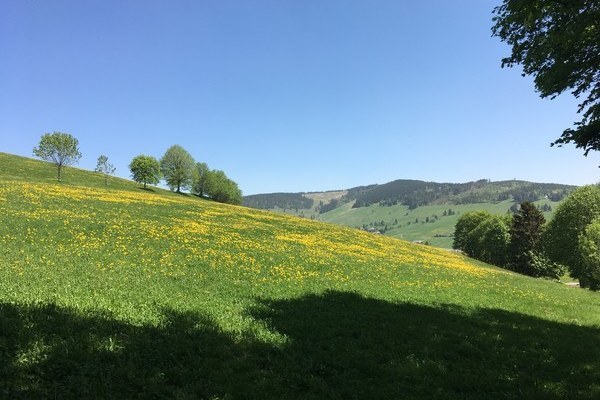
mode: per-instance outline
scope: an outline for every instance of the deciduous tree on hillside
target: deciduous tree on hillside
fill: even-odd
[[[208,175],[210,170],[207,164],[199,162],[196,165],[193,172],[192,183],[192,193],[196,194],[197,196],[202,197],[206,194],[206,190]]]
[[[473,212],[468,212],[462,215],[458,220],[455,227],[454,239],[453,244],[453,248],[465,252],[468,256],[473,256],[474,252],[474,246],[476,246],[475,240],[472,234],[473,230],[483,221],[491,216],[490,212],[482,211],[475,211]]]
[[[191,186],[193,173],[195,166],[195,162],[192,156],[182,147],[178,145],[174,145],[169,148],[161,159],[160,162],[160,168],[166,182],[170,189],[180,193],[182,189],[186,189]]]
[[[511,55],[502,59],[502,66],[511,67],[518,64],[523,65],[523,75],[530,75],[534,77],[535,87],[541,97],[555,97],[570,89],[576,98],[585,97],[579,106],[578,112],[583,114],[581,121],[575,123],[574,129],[566,129],[553,144],[561,145],[571,143],[584,150],[586,156],[590,150],[600,150],[600,2],[596,0],[572,0],[566,1],[544,0],[504,0],[502,4],[494,9],[494,25],[492,29],[493,34],[512,47]]]
[[[581,255],[586,279],[589,283],[590,290],[600,290],[600,219],[596,219],[588,225],[583,233],[579,237],[578,249]]]
[[[510,240],[509,225],[508,218],[496,215],[490,215],[486,218],[472,231],[473,251],[473,257],[482,261],[498,266],[502,267],[506,265]]]
[[[559,263],[567,266],[572,277],[579,279],[581,287],[594,288],[600,289],[600,283],[595,275],[591,274],[589,270],[589,264],[584,261],[579,242],[581,236],[592,222],[600,218],[600,186],[596,185],[580,187],[573,192],[557,207],[553,218],[549,223],[543,234],[542,239],[545,251],[553,262]]]
[[[61,174],[63,166],[65,166],[77,163],[81,156],[78,146],[78,140],[68,133],[56,132],[43,134],[39,143],[33,150],[34,155],[44,160],[54,163],[57,167],[57,180],[61,182]]]
[[[488,263],[498,266],[504,266],[506,263],[509,243],[510,239],[509,230],[509,217],[504,217],[493,215],[486,211],[476,211],[463,214],[458,220],[455,228],[453,248],[464,251],[469,256]]]
[[[147,184],[157,184],[160,180],[160,164],[154,157],[145,155],[137,155],[131,162],[129,166],[133,180],[144,185],[144,189],[147,188]]]
[[[212,170],[207,175],[206,193],[208,197],[218,202],[233,204],[241,204],[242,200],[242,193],[237,184],[226,176],[224,172],[219,170]]]
[[[108,182],[111,174],[112,176],[116,170],[116,169],[113,164],[108,162],[108,157],[104,155],[100,155],[98,158],[97,163],[97,167],[96,165],[95,171],[103,174],[105,179],[105,185],[108,185]]]

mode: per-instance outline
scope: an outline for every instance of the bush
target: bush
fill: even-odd
[[[546,255],[540,252],[532,251],[527,251],[527,257],[529,261],[528,267],[529,275],[535,277],[544,277],[557,280],[566,272],[567,268],[560,264],[552,262]]]

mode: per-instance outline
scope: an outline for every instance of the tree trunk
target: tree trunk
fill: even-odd
[[[59,163],[57,166],[57,180],[60,181],[61,181],[61,169],[62,167]]]

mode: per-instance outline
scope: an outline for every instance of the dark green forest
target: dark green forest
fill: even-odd
[[[539,183],[516,180],[493,182],[485,179],[464,183],[442,183],[400,179],[388,183],[356,187],[348,189],[346,195],[320,207],[321,213],[344,204],[353,201],[353,208],[365,207],[375,204],[382,206],[405,205],[412,209],[422,206],[433,204],[454,204],[495,203],[510,199],[517,203],[528,201],[531,202],[546,199],[556,202],[561,200],[576,188],[574,186],[550,183]],[[249,207],[264,209],[309,209],[313,207],[314,203],[312,199],[305,197],[303,193],[274,193],[245,196],[243,204]]]
[[[313,205],[314,201],[311,199],[306,197],[301,193],[273,193],[269,194],[261,194],[244,196],[243,201],[243,205],[248,207],[260,209],[272,209],[276,208],[289,209],[310,209]]]

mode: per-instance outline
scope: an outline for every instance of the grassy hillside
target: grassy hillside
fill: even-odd
[[[598,398],[600,394],[600,298],[599,294],[521,276],[481,264],[454,253],[338,226],[157,191],[143,191],[131,182],[113,180],[107,189],[96,174],[68,168],[61,184],[54,182],[52,165],[0,153],[0,398],[195,398],[218,399],[262,398],[462,398]]]
[[[495,214],[506,214],[513,203],[511,199],[502,202],[450,205],[434,205],[422,206],[412,210],[403,205],[385,206],[373,205],[366,207],[352,208],[352,203],[345,204],[333,210],[318,216],[320,220],[348,226],[359,227],[366,225],[372,226],[378,229],[383,229],[387,228],[385,234],[392,237],[401,238],[411,241],[416,240],[426,241],[435,246],[445,248],[452,248],[454,228],[459,217],[466,212],[472,211],[485,210]],[[534,203],[541,205],[548,204],[553,210],[543,213],[547,220],[551,218],[553,211],[559,203],[548,200],[541,200]],[[448,215],[451,209],[453,215]]]
[[[406,180],[399,180],[380,185],[373,185],[348,189],[349,190],[318,193],[288,193],[262,194],[244,197],[244,202],[248,206],[353,227],[374,229],[388,236],[415,241],[424,241],[437,247],[452,248],[454,227],[461,214],[470,211],[486,210],[494,214],[505,214],[515,202],[532,201],[540,206],[551,207],[543,213],[547,219],[551,218],[552,212],[566,194],[573,190],[575,186],[530,182],[517,180],[492,182],[485,180],[460,184],[441,183]],[[301,202],[313,200],[310,206],[303,207]],[[296,200],[293,206],[291,201],[285,201],[289,197]],[[332,200],[337,202],[330,207],[326,204]],[[326,207],[320,210],[320,205]]]
[[[466,212],[473,211],[485,210],[495,214],[506,214],[513,203],[512,199],[499,202],[466,204],[447,204],[422,206],[412,210],[407,206],[400,204],[389,206],[380,206],[376,204],[364,207],[354,208],[352,202],[343,204],[331,211],[320,214],[314,208],[309,210],[297,209],[285,209],[276,208],[272,211],[362,229],[364,225],[379,230],[385,230],[384,235],[411,241],[421,240],[434,246],[448,249],[452,248],[454,228],[459,217]],[[547,220],[551,219],[554,211],[560,203],[546,199],[533,202],[541,206],[547,205],[553,209],[542,213]],[[448,215],[448,210],[452,210],[453,215]]]

